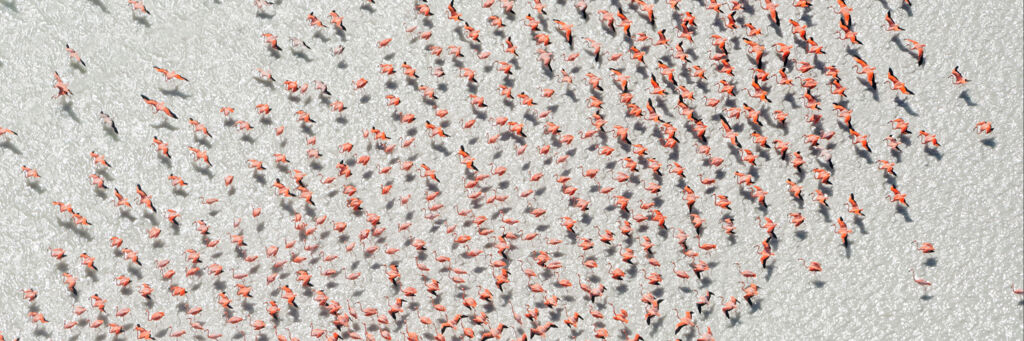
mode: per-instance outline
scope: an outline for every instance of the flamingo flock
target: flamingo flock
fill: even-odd
[[[713,340],[749,318],[772,313],[760,303],[783,292],[820,290],[841,284],[845,265],[871,229],[902,229],[931,194],[904,182],[922,168],[902,166],[916,158],[940,165],[948,147],[990,150],[1007,130],[986,119],[954,129],[972,145],[950,147],[938,121],[914,113],[907,102],[932,90],[961,94],[955,105],[971,106],[972,69],[959,66],[952,51],[934,50],[904,23],[920,19],[910,1],[773,0],[563,1],[538,0],[358,1],[312,6],[298,1],[256,1],[235,7],[254,23],[248,30],[203,32],[247,45],[223,68],[242,71],[230,92],[260,94],[255,102],[197,91],[224,80],[205,76],[195,65],[154,54],[147,60],[103,60],[100,52],[65,43],[42,46],[67,56],[35,76],[51,83],[45,99],[62,121],[97,139],[22,133],[27,126],[46,123],[0,117],[0,143],[7,187],[19,189],[14,200],[47,213],[27,223],[42,234],[46,250],[24,250],[41,264],[39,275],[19,279],[21,303],[8,305],[22,320],[0,322],[0,339],[478,340]],[[934,262],[945,247],[924,233],[903,241],[901,284],[889,294],[929,298],[946,283],[929,280],[934,273],[959,271]],[[147,27],[172,17],[168,5],[100,0],[66,6],[98,6],[137,26],[147,43],[163,44]],[[89,92],[104,80],[88,78],[120,63],[136,71],[133,84],[104,93]],[[59,150],[75,150],[74,156],[46,161],[21,150]],[[89,170],[87,178],[62,180],[58,174],[71,166]],[[95,96],[117,96],[129,107],[95,105]],[[283,68],[280,64],[326,61],[331,68]],[[1019,300],[1024,293],[1013,281],[1003,286],[1008,301]],[[802,277],[800,289],[777,284],[772,276]],[[897,216],[895,226],[871,226],[872,216]],[[900,59],[878,58],[877,49],[898,49]]]

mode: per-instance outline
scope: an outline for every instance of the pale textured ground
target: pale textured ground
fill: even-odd
[[[523,157],[514,157],[514,140],[471,146],[475,138],[499,132],[481,119],[475,132],[457,129],[469,114],[466,83],[445,53],[445,79],[430,77],[426,44],[403,31],[412,22],[425,25],[412,10],[412,1],[380,1],[368,12],[360,1],[309,4],[287,0],[272,9],[273,18],[259,18],[249,1],[153,1],[146,4],[154,15],[136,21],[123,1],[12,1],[0,8],[0,95],[0,124],[21,134],[1,145],[0,247],[8,256],[0,270],[0,334],[31,339],[69,339],[58,326],[71,318],[72,298],[60,282],[64,270],[81,277],[77,304],[88,305],[88,295],[97,292],[109,300],[108,309],[130,305],[136,310],[126,318],[108,317],[121,324],[142,323],[152,331],[186,327],[184,316],[145,323],[138,294],[119,295],[112,277],[126,273],[157,288],[154,310],[177,311],[152,260],[169,258],[178,274],[172,282],[192,289],[188,300],[206,307],[200,320],[229,337],[242,337],[226,325],[215,302],[220,287],[209,276],[184,279],[183,248],[200,248],[191,221],[204,218],[223,241],[215,250],[202,250],[206,262],[219,262],[228,271],[249,269],[226,240],[234,217],[241,216],[249,247],[261,255],[265,245],[298,238],[288,210],[352,221],[342,240],[334,233],[315,239],[326,252],[344,254],[332,267],[358,266],[363,276],[353,283],[338,276],[328,293],[333,299],[382,303],[385,265],[399,260],[404,282],[424,289],[410,259],[418,254],[410,248],[369,259],[342,250],[367,224],[344,206],[344,195],[326,199],[327,188],[312,175],[310,188],[320,196],[316,208],[285,202],[251,176],[244,160],[258,158],[268,166],[264,179],[285,178],[287,169],[271,166],[271,152],[288,154],[293,167],[317,174],[304,154],[306,137],[291,114],[300,108],[313,114],[324,172],[334,174],[341,142],[357,143],[358,156],[370,150],[359,133],[373,125],[399,140],[409,128],[394,120],[382,94],[395,93],[404,99],[399,110],[427,118],[432,111],[399,73],[392,77],[396,89],[389,89],[377,67],[382,58],[397,65],[406,62],[417,67],[421,84],[448,83],[438,103],[452,111],[445,153],[432,148],[419,120],[413,125],[420,134],[413,146],[388,155],[372,150],[372,170],[397,158],[426,162],[440,172],[444,216],[455,217],[455,207],[470,208],[454,149],[465,143],[485,167],[499,151],[511,182],[508,195],[530,175],[521,166],[545,171],[545,193],[527,201],[508,199],[519,230],[546,223],[546,237],[565,238],[557,218],[580,213],[566,208],[553,175],[572,169],[573,183],[586,193],[594,181],[580,177],[577,167],[607,163],[585,148],[593,141],[573,142],[577,154],[561,166],[529,149]],[[926,153],[915,137],[902,154],[897,181],[912,206],[902,215],[888,202],[882,173],[854,152],[843,132],[835,142],[832,211],[827,222],[810,201],[803,211],[808,218],[800,238],[784,215],[798,209],[785,192],[784,179],[796,175],[774,155],[759,169],[780,239],[772,273],[758,269],[761,291],[755,310],[743,303],[737,318],[728,321],[713,304],[713,313],[697,318],[721,339],[1023,339],[1024,307],[1009,285],[1024,283],[1024,196],[1022,6],[1020,1],[916,1],[911,16],[891,0],[892,13],[906,30],[898,36],[927,43],[927,62],[922,68],[882,30],[883,2],[851,3],[862,42],[857,53],[883,71],[891,66],[916,94],[900,107],[889,90],[879,90],[877,101],[861,86],[835,33],[835,17],[822,0],[811,13],[811,33],[828,51],[821,62],[840,66],[857,129],[872,136],[873,159],[893,159],[880,140],[891,131],[885,122],[899,116],[939,137],[939,155]],[[719,244],[709,282],[681,281],[663,267],[662,321],[645,326],[639,295],[650,290],[638,272],[625,293],[609,280],[605,263],[596,271],[580,266],[573,243],[548,247],[543,238],[517,243],[511,258],[525,260],[532,248],[561,253],[566,275],[594,273],[605,278],[605,302],[630,311],[630,329],[657,340],[670,338],[675,309],[694,310],[695,290],[741,296],[733,261],[755,270],[754,246],[764,235],[754,227],[755,209],[741,197],[729,174],[719,190],[733,197],[738,236],[731,242],[717,229],[719,212],[705,193],[698,204],[711,226],[703,241]],[[374,193],[385,180],[379,175],[364,181],[359,167],[350,181],[360,186],[365,209],[382,215],[389,232],[376,244],[399,247],[410,234],[427,240],[432,249],[449,250],[450,237],[422,219],[422,179],[406,182],[403,173],[393,169],[394,193],[414,195],[407,207]],[[104,177],[135,202],[131,188],[138,182],[154,197],[159,213],[151,217],[136,206],[126,218],[113,207],[111,193],[94,192],[86,176],[94,171],[87,152],[104,152],[113,166]],[[253,78],[256,66],[272,69],[277,80],[323,80],[349,107],[338,121],[318,99],[290,100],[279,85],[267,86]],[[582,73],[624,65],[626,59],[597,66],[585,52],[574,88],[579,104],[562,95],[540,101],[538,107],[559,106],[550,118],[570,133],[590,128],[580,104],[589,94]],[[538,87],[565,88],[540,72],[533,44],[520,21],[505,20],[521,51],[514,92],[526,91],[539,100]],[[846,253],[828,224],[845,213],[839,202],[853,191],[867,214]],[[478,70],[479,94],[489,98],[490,115],[524,115],[520,106],[511,111],[497,100],[502,75],[479,72],[486,64],[465,47],[462,62]],[[578,36],[605,36],[607,50],[626,51],[624,42],[603,34],[593,15],[585,25],[569,4],[550,4],[548,17],[575,21]],[[211,128],[209,177],[192,163],[185,147],[198,145],[184,120],[192,116]],[[605,210],[612,200],[591,194],[593,203],[582,234],[596,240],[596,227],[616,230],[619,210]],[[690,227],[674,178],[666,175],[660,208],[672,226]],[[467,45],[437,0],[432,2],[435,43]],[[696,175],[713,173],[694,160],[693,139],[681,126],[678,160],[689,168],[687,183],[703,192]],[[499,8],[481,9],[475,1],[459,5],[466,18],[483,30],[484,47],[505,58],[484,19]],[[285,48],[289,36],[301,37],[314,48],[303,59],[285,49],[277,58],[267,51],[259,33],[276,33]],[[308,338],[310,320],[327,327],[308,297],[300,295],[301,309],[280,324]],[[326,23],[331,8],[345,15],[348,32],[342,37],[326,29],[316,37],[303,18],[311,9]],[[267,321],[263,302],[281,295],[262,286],[270,261],[260,259],[259,275],[245,282],[254,286],[253,315]],[[680,5],[698,15],[697,60],[707,65],[710,12],[690,3]],[[51,320],[47,333],[32,335],[23,288],[40,290],[36,308]],[[541,296],[527,292],[518,264],[513,264],[510,300],[518,312]],[[106,245],[113,234],[141,253],[145,268],[128,267]],[[72,228],[49,202],[55,200],[71,203],[94,224],[85,230]],[[249,143],[216,112],[220,106],[235,106],[237,117],[254,123]],[[165,101],[183,120],[164,122],[140,101],[139,93]],[[567,312],[589,309],[578,288],[554,289]],[[795,149],[807,150],[798,137],[808,131],[800,109],[793,109],[788,136]],[[193,80],[174,89],[149,68],[157,64],[177,71]],[[69,101],[53,100],[52,71],[60,72],[75,94]],[[994,144],[985,146],[970,128],[980,120],[992,121]],[[825,267],[817,288],[797,258],[816,259]],[[671,233],[654,249],[665,264],[679,253]],[[149,139],[156,134],[171,145],[172,162],[160,162]],[[113,116],[122,132],[118,137],[105,133],[95,115],[101,110]],[[557,71],[567,48],[553,24],[549,26]],[[80,251],[96,256],[101,272],[90,277],[78,263]],[[704,114],[717,155],[727,152],[716,123]],[[604,80],[607,113],[622,112],[613,85]],[[26,185],[19,164],[39,169],[42,178],[35,190]],[[79,51],[89,67],[71,66],[62,48],[66,42]],[[911,240],[932,241],[938,250],[929,260],[911,247]],[[185,193],[175,194],[165,178],[171,172],[191,182]],[[549,136],[527,123],[530,147],[549,143]],[[176,231],[162,216],[167,207],[181,211],[183,227]],[[252,106],[270,102],[273,123],[260,123]],[[965,86],[950,85],[949,72],[956,64],[972,82]],[[909,267],[934,284],[926,297],[910,277]],[[663,163],[670,159],[650,134],[640,138]],[[447,281],[442,301],[454,307],[462,296]],[[737,80],[750,79],[746,57],[736,56]],[[491,321],[514,325],[507,306],[499,306]],[[156,223],[165,230],[160,242],[148,241],[144,232]],[[487,267],[487,258],[458,260],[461,269]],[[69,250],[64,265],[46,255],[53,246]],[[541,219],[524,214],[528,203],[550,209]],[[488,270],[462,277],[472,282],[493,283]],[[760,10],[752,21],[769,35],[774,34]],[[351,92],[350,82],[363,76],[371,82],[364,90]],[[635,28],[653,33],[643,18],[629,10]],[[658,24],[674,25],[664,5],[659,5]],[[582,338],[592,338],[592,317],[581,322]],[[604,324],[617,338],[621,324],[607,316]],[[746,170],[737,159],[727,158],[725,171]],[[393,227],[411,217],[413,228],[400,234]],[[586,254],[618,256],[601,244]],[[106,333],[79,327],[81,340]],[[235,174],[234,191],[225,190],[221,178]],[[348,47],[342,56],[330,56],[329,49],[340,43]],[[795,18],[795,10],[784,1],[780,17]],[[551,331],[549,339],[568,339],[566,328]],[[637,187],[633,197],[648,202],[653,196]],[[218,197],[222,202],[207,208],[199,197]],[[638,231],[662,241],[655,226]],[[259,220],[247,215],[257,205],[265,208]],[[826,108],[825,128],[839,129]],[[620,114],[606,114],[612,125],[625,123]],[[396,39],[385,49],[374,44],[387,36]],[[772,138],[785,135],[779,128],[764,127]],[[284,136],[273,137],[272,127],[287,126]],[[649,171],[641,171],[640,183],[653,182]],[[773,71],[779,65],[774,55],[765,57]],[[293,273],[278,280],[296,287]],[[645,77],[635,73],[632,82],[646,86]],[[482,248],[485,239],[476,237],[469,245]],[[233,293],[233,279],[218,281]],[[494,214],[491,205],[474,214]],[[607,3],[591,3],[591,14]],[[522,2],[519,14],[533,12]],[[610,173],[598,178],[611,184]]]

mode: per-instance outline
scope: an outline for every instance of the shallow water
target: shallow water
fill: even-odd
[[[131,315],[104,319],[125,325],[138,323],[155,332],[187,327],[179,302],[203,305],[199,321],[231,338],[249,327],[228,325],[214,302],[223,289],[236,301],[236,315],[269,321],[263,301],[274,299],[283,306],[279,291],[262,284],[272,262],[263,255],[264,246],[301,238],[292,223],[293,212],[350,222],[345,234],[316,232],[308,241],[342,257],[329,267],[361,270],[359,280],[314,278],[313,283],[338,302],[365,302],[383,310],[397,291],[384,287],[386,264],[399,264],[404,284],[418,287],[421,306],[429,301],[412,256],[431,267],[430,278],[448,277],[431,255],[405,245],[411,236],[427,240],[428,248],[452,255],[474,294],[476,283],[493,284],[487,257],[458,257],[445,227],[456,223],[458,234],[474,234],[470,249],[489,247],[494,238],[480,237],[454,213],[470,206],[455,148],[464,144],[484,170],[493,160],[508,167],[509,216],[523,221],[508,230],[541,231],[537,240],[516,242],[509,258],[530,264],[531,250],[546,250],[566,265],[544,285],[560,297],[558,315],[542,309],[541,321],[581,312],[580,338],[592,338],[595,320],[585,313],[592,307],[577,288],[554,288],[554,279],[593,274],[608,288],[597,306],[629,310],[627,326],[606,316],[602,325],[616,338],[621,328],[655,340],[671,338],[676,309],[693,311],[697,291],[742,296],[735,262],[758,273],[761,290],[752,308],[744,303],[726,320],[717,301],[696,321],[720,339],[1023,339],[1024,302],[1010,291],[1011,283],[1024,287],[1024,70],[1024,6],[1020,1],[972,2],[916,2],[910,12],[895,1],[851,3],[861,46],[852,49],[883,73],[889,66],[917,94],[897,100],[882,83],[876,97],[859,82],[844,42],[835,38],[837,17],[823,0],[803,15],[784,3],[779,17],[810,19],[809,34],[826,48],[819,62],[839,67],[857,130],[869,135],[874,152],[859,156],[827,106],[836,97],[821,95],[825,129],[836,130],[831,209],[821,212],[810,199],[802,208],[788,196],[784,179],[800,177],[774,153],[756,169],[780,237],[770,272],[758,268],[754,247],[764,238],[753,217],[765,215],[741,195],[731,172],[749,170],[734,157],[699,96],[693,105],[708,124],[713,153],[727,158],[717,192],[730,196],[738,234],[730,241],[718,228],[719,210],[696,178],[715,172],[699,163],[691,135],[680,124],[678,152],[670,155],[652,135],[653,125],[626,118],[606,68],[625,68],[646,97],[646,76],[635,71],[627,53],[620,61],[595,63],[580,39],[571,95],[558,80],[568,47],[554,24],[546,24],[555,58],[553,75],[544,75],[529,33],[519,19],[507,19],[505,31],[520,47],[513,92],[529,92],[566,134],[591,129],[584,100],[591,95],[583,73],[602,74],[607,125],[623,125],[663,163],[678,162],[687,168],[687,180],[663,176],[659,207],[671,226],[692,230],[680,189],[685,182],[702,196],[697,205],[709,227],[702,241],[719,245],[706,259],[713,267],[704,282],[674,278],[669,260],[685,261],[671,232],[634,221],[635,236],[651,236],[665,279],[659,290],[645,284],[641,270],[629,271],[626,282],[611,281],[604,258],[618,258],[616,247],[600,244],[584,255],[598,258],[599,269],[587,269],[578,262],[581,251],[559,225],[562,215],[581,220],[579,234],[596,241],[601,230],[616,230],[622,218],[612,198],[589,192],[596,181],[580,177],[578,167],[599,168],[628,154],[618,149],[614,158],[599,157],[589,145],[615,145],[613,135],[578,140],[543,156],[534,147],[555,142],[542,132],[543,118],[533,127],[521,106],[503,106],[497,86],[506,78],[477,57],[440,2],[431,0],[433,43],[465,46],[461,62],[477,71],[478,89],[471,90],[445,50],[443,79],[429,75],[435,59],[406,26],[432,27],[404,1],[314,3],[284,0],[260,17],[250,2],[164,1],[146,3],[153,15],[137,18],[123,2],[92,0],[15,2],[0,8],[0,95],[0,125],[20,133],[0,144],[0,196],[0,243],[8,257],[0,272],[0,334],[33,339],[89,339],[106,332],[79,327],[69,333],[58,327],[72,318],[71,304],[88,306],[93,292],[108,300],[107,309],[131,306]],[[886,199],[889,184],[872,160],[894,160],[881,138],[892,132],[886,122],[898,116],[910,121],[911,129],[935,133],[942,146],[929,153],[915,135],[898,158],[896,183],[911,206],[902,212]],[[339,183],[358,185],[364,211],[380,214],[387,232],[371,243],[402,249],[395,255],[344,253],[344,246],[370,225],[346,207]],[[488,99],[487,117],[506,115],[527,123],[527,153],[515,157],[516,138],[486,145],[486,137],[503,131],[481,118],[470,131],[460,127],[474,113],[466,101],[470,90]],[[425,162],[438,171],[445,221],[425,221],[424,180],[394,168],[388,176],[361,177],[397,159]],[[621,32],[609,36],[593,14],[610,3],[591,2],[587,23],[567,3],[550,2],[547,17],[574,22],[577,37],[600,37],[606,51],[627,51]],[[254,78],[256,67],[269,68],[279,80],[322,81],[349,107],[339,116],[313,94],[290,99],[280,84],[267,85]],[[271,153],[287,154],[293,168],[309,172],[317,206],[279,199],[270,185],[276,177],[288,184],[290,168],[272,165]],[[329,317],[312,303],[310,290],[297,290],[299,309],[284,308],[280,326],[308,339],[309,322],[330,330]],[[440,120],[400,72],[387,78],[378,72],[381,61],[416,66],[420,83],[439,88],[439,105],[452,113]],[[788,132],[771,125],[760,128],[766,136],[786,139],[816,165],[801,136],[811,130],[800,108],[792,108],[776,90],[770,98],[791,113]],[[479,39],[494,59],[507,60],[500,35],[492,35],[485,18],[501,11],[459,3],[463,16],[484,32]],[[104,153],[112,166],[103,176],[136,206],[124,214],[114,207],[112,191],[94,191],[87,176],[95,170],[87,153]],[[706,69],[713,14],[689,1],[679,6],[698,17],[692,57]],[[516,261],[510,261],[511,282],[503,294],[518,314],[543,297],[530,291]],[[366,143],[360,132],[376,126],[400,142],[409,129],[419,132],[415,144],[388,155]],[[184,248],[201,250],[205,265],[218,262],[226,269],[220,280],[208,275],[185,278]],[[356,167],[352,178],[322,186],[316,173],[335,174],[334,163],[370,153],[372,167]],[[592,203],[587,224],[553,178],[565,174]],[[655,200],[642,186],[659,180],[644,168],[612,194],[628,191],[636,203]],[[343,13],[348,32],[316,31],[303,21],[310,10],[327,23],[330,9]],[[646,326],[640,296],[654,290],[662,299],[662,318]],[[233,271],[252,271],[253,298],[242,304],[234,294]],[[144,267],[130,266],[108,244],[115,234],[140,255]],[[70,202],[93,226],[74,228],[50,201]],[[516,327],[506,337],[530,331],[512,320],[510,305],[496,304],[490,321]],[[926,44],[926,63],[921,67],[893,38],[911,38]],[[224,105],[236,108],[235,118],[249,121],[254,127],[247,141],[217,110]],[[301,268],[318,272],[325,264],[311,260],[308,266],[287,265],[275,285],[298,287],[293,272]],[[243,263],[227,236],[241,231],[258,262]],[[404,100],[397,110],[418,115],[413,125],[400,124],[382,95],[394,93]],[[169,121],[142,103],[139,93],[164,102],[182,118]],[[75,94],[69,99],[51,99],[52,72],[59,72]],[[221,245],[205,249],[191,222],[204,219]],[[830,225],[841,215],[855,229],[845,250]],[[840,204],[853,192],[867,216],[857,224]],[[743,17],[764,30],[768,40],[780,39],[761,10]],[[443,281],[440,303],[455,309],[462,295],[449,281]],[[136,205],[135,183],[154,196],[155,216]],[[735,59],[737,92],[752,75],[741,51]],[[200,142],[184,120],[190,116],[206,124],[214,138]],[[155,65],[181,72],[191,82],[170,84],[150,68]],[[209,170],[192,162],[186,145],[210,150]],[[427,137],[421,119],[446,125],[447,140]],[[324,157],[316,163],[305,157],[307,134],[313,134]],[[881,30],[887,6],[905,31],[897,35]],[[171,160],[159,159],[150,140],[155,135],[170,144]],[[96,116],[100,110],[113,116],[121,134],[106,133]],[[69,295],[61,281],[63,271],[79,277],[78,298]],[[989,142],[971,131],[975,122],[989,120],[995,129]],[[657,27],[677,26],[665,4],[656,6]],[[492,229],[502,227],[495,205],[484,205],[473,213],[487,215]],[[178,275],[166,282],[152,263],[167,258]],[[276,33],[284,52],[270,53],[259,34]],[[288,36],[302,37],[313,49],[300,54],[289,50]],[[81,54],[88,67],[71,64],[62,48],[67,42]],[[637,10],[626,10],[636,29],[655,34]],[[305,131],[291,113],[302,109],[318,120]],[[144,281],[156,291],[150,307],[134,291]],[[76,256],[83,251],[95,257],[99,272],[86,271]],[[911,247],[914,240],[932,242],[938,251],[926,257]],[[40,329],[25,314],[31,310],[42,311],[52,323]],[[813,277],[801,265],[799,258],[819,261],[825,270]],[[190,183],[183,191],[174,191],[165,177],[172,172]],[[948,73],[955,65],[972,82],[953,86]],[[258,180],[244,160],[261,159],[267,168]],[[30,186],[19,166],[36,168],[43,178]],[[808,218],[798,230],[788,223],[787,213],[800,211]],[[166,293],[171,283],[191,290],[185,301]],[[134,280],[126,295],[112,280],[123,273]],[[262,122],[252,107],[268,102],[274,111]],[[934,284],[924,293],[912,279],[910,269]],[[165,220],[166,208],[182,213],[180,229]],[[145,322],[145,309],[169,313],[163,321]],[[40,291],[34,305],[20,298],[25,287]],[[626,240],[616,233],[616,243],[627,243],[642,259],[638,239]],[[47,255],[53,246],[68,250],[61,263]],[[568,339],[569,328],[551,329],[548,339]],[[516,186],[538,191],[531,199],[518,199]],[[564,165],[552,160],[569,148],[576,152]],[[648,56],[671,55],[671,47],[654,46]],[[164,230],[157,242],[145,237],[152,225]],[[780,61],[766,52],[766,70],[778,69]],[[336,145],[356,143],[354,152],[340,156]],[[715,91],[720,75],[709,70],[708,90]],[[544,100],[539,88],[555,88],[560,95]],[[809,174],[803,180],[807,199],[816,182]],[[385,182],[395,185],[390,196],[375,194]],[[409,328],[430,334],[410,313]],[[526,214],[536,206],[549,210],[539,219]],[[353,92],[351,82],[367,78],[367,88]],[[526,179],[537,170],[545,173],[543,180],[530,184]],[[742,121],[741,141],[749,141],[750,123]],[[614,184],[611,171],[596,178],[603,185]],[[517,14],[534,12],[524,1],[516,5]],[[236,177],[231,191],[221,181],[228,173]],[[395,199],[405,192],[414,196],[404,207]],[[396,224],[412,220],[411,229],[398,233]],[[344,44],[344,54],[332,57],[331,47]],[[386,36],[395,39],[384,49],[375,45]],[[259,219],[249,215],[254,206],[264,208]],[[203,205],[200,198],[220,198],[217,204]],[[548,246],[547,238],[562,238],[565,243]],[[674,108],[663,115],[682,122]],[[277,138],[272,130],[281,124],[286,132]],[[232,229],[234,217],[243,217],[239,230]],[[94,320],[99,314],[91,308],[83,317]],[[805,59],[802,49],[794,48],[794,58]],[[791,40],[788,24],[778,31]],[[501,188],[492,177],[486,186]]]

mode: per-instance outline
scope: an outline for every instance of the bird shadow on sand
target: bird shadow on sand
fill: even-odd
[[[88,71],[82,64],[69,59],[69,66],[83,74],[86,74]]]
[[[274,84],[274,82],[268,79],[260,78],[262,77],[253,76],[253,80],[254,79],[260,84],[264,86],[269,88],[273,88]]]
[[[161,155],[159,158],[161,164],[168,168],[169,169],[173,168],[173,166],[170,158],[166,157],[165,157]]]
[[[103,0],[90,0],[91,3],[96,6],[100,8],[101,11],[105,13],[109,13],[109,12],[106,5],[101,1]]]
[[[135,221],[137,218],[133,215],[132,215],[130,211],[126,210],[121,210],[119,216],[120,218],[124,218],[129,220],[130,221]]]
[[[93,236],[88,232],[82,229],[77,228],[73,222],[69,220],[65,221],[66,220],[58,220],[57,224],[62,227],[65,228],[78,236],[83,238],[89,241],[93,241]]]
[[[213,179],[213,174],[209,167],[201,167],[193,163],[192,165],[192,169],[197,172],[204,176],[205,176],[209,179]]]
[[[109,197],[106,193],[104,188],[96,187],[93,188],[93,193],[98,197],[105,200]]]
[[[16,13],[20,12],[20,11],[17,7],[16,0],[11,0],[7,1],[0,1],[0,4]]]
[[[301,59],[307,63],[312,61],[312,60],[305,51],[299,50],[290,50],[291,54],[297,58]]]
[[[987,147],[994,148],[998,145],[998,144],[993,136],[992,138],[988,138],[980,140],[981,144]],[[3,146],[1,145],[0,145],[1,148]]]
[[[977,103],[973,101],[972,97],[969,95],[968,90],[963,90],[958,96],[958,98],[962,99],[968,106],[977,106]]]
[[[906,12],[908,16],[913,16],[913,10],[910,4],[910,3],[906,2],[903,2],[900,8]]]
[[[133,21],[148,28],[152,26],[153,25],[149,22],[148,18],[139,16],[133,15]]]
[[[73,102],[69,101],[65,101],[62,105],[61,109],[66,113],[70,116],[69,117],[77,123],[80,123],[81,121],[77,114],[75,112],[73,106]]]
[[[893,44],[897,46],[899,50],[905,53],[909,54],[915,58],[916,58],[916,54],[905,46],[898,35],[893,35],[890,40]]]
[[[8,140],[1,143],[0,144],[0,149],[5,149],[9,150],[15,154],[20,155],[22,155],[22,151],[15,145]]]
[[[115,141],[120,142],[120,139],[118,134],[116,133],[111,129],[107,127],[104,127],[104,131],[105,135],[111,138]]]
[[[906,222],[913,222],[913,220],[911,217],[907,208],[902,206],[898,206],[896,209],[896,212],[902,215],[904,218]]]
[[[162,120],[160,123],[156,124],[152,124],[149,126],[155,129],[166,129],[171,131],[175,131],[179,129],[178,128],[170,124],[170,122],[166,120]]]
[[[46,189],[42,187],[40,183],[36,181],[29,181],[27,184],[28,187],[34,191],[39,194],[46,192]]]
[[[151,224],[158,225],[159,223],[153,211],[146,211],[143,215],[143,217],[149,220]]]
[[[32,333],[33,336],[42,337],[40,338],[48,339],[52,337],[52,334],[41,327],[37,327]]]
[[[914,116],[919,116],[919,114],[914,110],[911,107],[907,101],[898,97],[897,97],[893,99],[893,100],[896,105],[905,110],[909,115]]]
[[[165,95],[170,96],[177,97],[185,99],[186,99],[193,96],[182,92],[176,87],[172,89],[159,89],[160,92]]]

